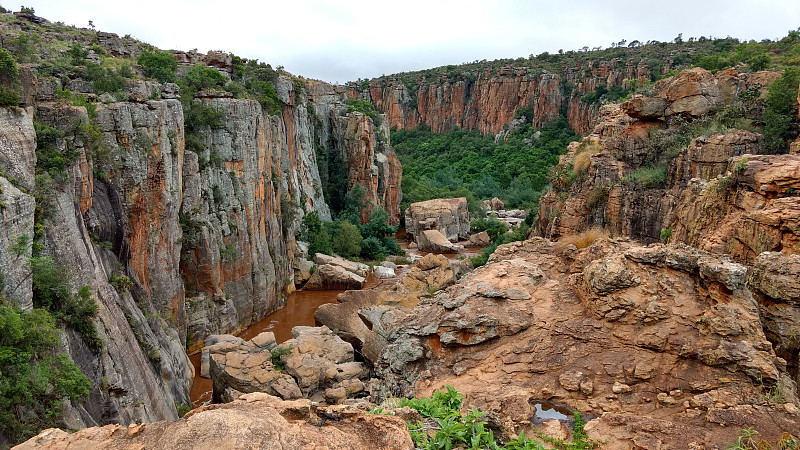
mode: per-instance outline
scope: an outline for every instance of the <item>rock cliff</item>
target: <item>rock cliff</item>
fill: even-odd
[[[620,86],[633,80],[643,83],[650,78],[651,73],[645,60],[633,58],[615,58],[608,60],[585,60],[574,67],[562,68],[555,73],[544,70],[535,70],[510,64],[494,70],[466,69],[457,76],[435,76],[427,79],[423,74],[413,78],[390,76],[371,80],[365,90],[355,84],[351,84],[349,95],[372,101],[377,109],[385,113],[390,126],[408,130],[422,124],[428,126],[435,132],[444,132],[456,127],[467,130],[477,128],[482,133],[498,133],[513,119],[518,108],[530,107],[533,115],[532,123],[538,128],[563,113],[577,133],[582,134],[591,129],[598,113],[598,105],[592,101],[581,99],[585,94],[593,92],[598,86],[609,87]]]
[[[280,74],[273,84],[281,104],[279,114],[268,114],[256,100],[234,98],[228,91],[200,90],[191,102],[219,114],[218,120],[188,128],[176,84],[127,79],[121,91],[97,95],[94,84],[72,74],[72,79],[36,78],[36,67],[24,68],[22,107],[0,107],[0,290],[5,298],[29,310],[35,303],[27,259],[31,254],[31,240],[69,276],[73,291],[85,284],[100,307],[95,323],[104,348],[93,352],[73,330],[64,334],[62,346],[94,386],[87,400],[65,408],[65,427],[74,429],[112,423],[150,422],[177,418],[176,405],[187,404],[194,371],[186,355],[211,334],[235,332],[281,307],[294,287],[295,232],[304,213],[316,211],[322,219],[331,219],[331,166],[337,161],[347,180],[340,195],[359,183],[367,189],[368,202],[361,216],[366,220],[377,205],[386,209],[395,222],[399,222],[401,168],[389,142],[387,126],[357,112],[349,112],[346,93],[337,87]],[[110,56],[134,57],[147,48],[139,42],[107,33],[64,30],[38,18],[36,26],[46,42],[69,40],[79,47],[97,45]],[[67,161],[63,175],[36,179],[47,170],[37,158],[37,129],[50,130],[53,151]],[[216,52],[177,54],[179,72],[199,63],[230,77],[232,56]],[[1,33],[14,38],[31,26],[24,17],[4,22]],[[99,60],[93,48],[85,58]]]
[[[598,126],[580,142],[572,144],[556,169],[554,188],[542,198],[538,220],[539,232],[547,236],[563,236],[577,233],[593,226],[607,227],[612,233],[652,242],[660,239],[685,243],[716,253],[728,253],[739,261],[751,263],[763,250],[797,253],[796,199],[798,158],[794,155],[757,155],[760,151],[761,134],[716,124],[709,115],[720,108],[741,108],[745,117],[758,117],[757,99],[765,94],[764,87],[778,75],[767,71],[741,75],[731,70],[713,75],[698,67],[656,84],[654,97],[637,96],[620,105],[607,105],[601,108]],[[745,93],[756,97],[755,103],[746,99]],[[681,145],[679,139],[686,139],[688,145]]]

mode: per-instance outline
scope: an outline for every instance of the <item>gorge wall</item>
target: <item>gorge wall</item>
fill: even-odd
[[[349,84],[349,96],[373,102],[377,110],[385,112],[390,128],[411,129],[419,125],[429,126],[433,132],[445,132],[456,127],[467,130],[477,129],[482,133],[498,133],[513,119],[517,108],[530,107],[533,113],[532,124],[538,128],[562,114],[567,117],[569,123],[578,134],[584,134],[591,129],[598,114],[599,104],[583,100],[582,96],[595,90],[600,85],[608,87],[630,85],[631,81],[642,84],[649,80],[651,74],[646,61],[640,58],[622,59],[618,58],[608,61],[587,61],[574,67],[564,67],[558,72],[536,71],[509,65],[496,70],[479,70],[457,80],[444,75],[407,84],[398,76],[381,77],[370,81],[365,90],[354,84]]]
[[[183,109],[176,84],[129,79],[120,96],[97,95],[91,83],[77,79],[37,78],[35,64],[20,68],[25,95],[19,107],[0,107],[0,269],[5,279],[1,294],[27,310],[34,305],[30,267],[31,241],[22,253],[10,250],[21,236],[36,237],[36,244],[69,278],[73,291],[86,284],[100,307],[95,321],[103,350],[91,350],[76,332],[67,331],[60,344],[94,386],[87,400],[65,408],[65,426],[76,429],[99,424],[145,422],[177,418],[176,405],[189,403],[188,391],[194,374],[185,349],[197,349],[208,334],[235,332],[259,320],[285,303],[285,296],[294,289],[295,233],[304,214],[315,210],[323,220],[332,218],[321,173],[328,171],[327,161],[342,161],[347,190],[359,183],[367,189],[368,201],[362,215],[365,220],[376,206],[384,207],[395,222],[399,222],[401,168],[389,142],[387,125],[375,125],[370,117],[348,110],[344,89],[319,82],[307,82],[282,73],[274,85],[282,105],[279,114],[271,115],[256,100],[238,99],[223,91],[199,91],[193,102],[209,105],[222,114],[221,123],[193,131],[201,143],[189,150]],[[52,139],[58,153],[75,156],[63,174],[42,185],[44,170],[37,170],[37,129],[44,124],[64,134]],[[81,45],[100,45],[109,55],[137,56],[144,45],[106,32],[67,37]],[[9,39],[35,27],[48,43],[65,39],[64,31],[21,16],[4,22],[2,33]],[[177,53],[181,64],[201,64],[229,75],[231,55],[211,52],[207,55]],[[86,95],[89,106],[73,106],[63,90]]]

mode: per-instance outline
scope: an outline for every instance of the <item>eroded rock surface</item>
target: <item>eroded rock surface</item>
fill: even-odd
[[[16,448],[21,449],[56,449],[71,448],[94,449],[128,449],[132,448],[171,449],[270,448],[284,450],[305,448],[324,449],[382,449],[389,450],[414,448],[404,421],[397,417],[382,415],[366,415],[363,411],[338,409],[315,409],[308,400],[284,401],[264,393],[245,394],[237,401],[221,405],[212,405],[193,411],[180,420],[127,426],[113,425],[85,429],[72,434],[56,429],[45,430]]]
[[[547,398],[599,417],[587,423],[588,436],[613,448],[686,448],[735,441],[741,424],[755,427],[774,442],[782,431],[798,429],[800,419],[791,403],[798,401],[786,361],[775,353],[762,327],[758,301],[747,287],[747,268],[732,261],[684,246],[637,246],[627,241],[599,241],[585,250],[567,249],[558,254],[551,242],[535,238],[499,247],[487,264],[418,306],[391,326],[382,360],[377,369],[395,390],[424,397],[449,384],[466,394],[467,403],[495,412],[519,425],[534,415],[530,399]],[[766,403],[763,385],[780,385],[788,395],[778,403]],[[645,423],[658,424],[657,432],[646,431]]]
[[[405,213],[406,230],[408,234],[417,237],[425,230],[437,230],[449,240],[454,242],[460,239],[466,239],[469,235],[469,218],[466,198],[456,198],[452,199],[435,199],[411,204]]]

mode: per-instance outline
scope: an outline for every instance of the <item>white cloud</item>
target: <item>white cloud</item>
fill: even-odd
[[[122,3],[105,0],[35,0],[27,2],[41,17],[85,27],[90,19],[100,29],[122,35],[129,34],[162,48],[210,50],[224,50],[284,67],[296,74],[333,82],[484,59],[511,58],[540,53],[608,45],[621,40],[671,40],[680,32],[685,36],[730,36],[746,39],[778,38],[799,26],[800,3],[795,0],[677,0],[655,3],[608,0],[601,2],[590,0],[535,1],[513,0],[407,0],[403,2],[387,2],[360,0],[229,1],[193,0],[141,0]]]

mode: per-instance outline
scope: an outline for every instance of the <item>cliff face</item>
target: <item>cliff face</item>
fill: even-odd
[[[349,95],[372,101],[377,109],[385,113],[390,127],[410,129],[422,124],[428,126],[435,132],[444,132],[456,127],[467,130],[477,128],[482,133],[497,133],[514,118],[515,111],[521,107],[531,107],[533,112],[533,125],[538,128],[563,113],[577,133],[584,134],[591,129],[597,117],[598,105],[582,100],[583,95],[594,91],[597,86],[622,86],[625,79],[644,83],[650,75],[646,64],[642,61],[638,64],[632,59],[625,62],[616,59],[608,62],[565,68],[558,73],[529,73],[528,69],[505,67],[496,72],[484,71],[469,80],[451,80],[447,78],[420,81],[413,93],[398,76],[371,80],[367,89],[360,93],[354,88],[349,89]]]
[[[601,108],[598,126],[580,143],[574,143],[559,164],[558,170],[574,170],[575,182],[548,193],[542,198],[539,217],[539,230],[544,235],[553,236],[574,234],[592,226],[606,226],[612,233],[650,241],[658,240],[672,232],[672,241],[688,243],[706,250],[730,254],[743,262],[754,259],[760,251],[790,249],[795,238],[783,234],[794,234],[792,226],[778,222],[772,231],[753,231],[751,238],[733,231],[733,223],[723,229],[718,226],[722,217],[737,211],[736,218],[749,211],[765,209],[773,200],[793,195],[794,156],[761,156],[750,167],[748,161],[760,152],[760,134],[742,130],[722,128],[722,132],[704,131],[714,129],[706,116],[713,108],[746,106],[739,96],[749,91],[764,97],[767,85],[778,75],[770,72],[743,74],[727,71],[713,75],[702,69],[691,69],[656,85],[654,97],[635,97],[621,105],[607,105]],[[701,128],[701,136],[692,139],[687,146],[664,150],[664,142],[675,137],[687,122]],[[663,166],[660,180],[647,183],[637,179],[648,167]],[[760,115],[760,110],[756,106],[745,113],[749,116]],[[757,236],[765,233],[773,237],[769,239]]]
[[[145,422],[177,418],[175,404],[187,404],[194,371],[186,354],[210,334],[234,332],[257,321],[284,304],[286,295],[294,289],[295,233],[303,214],[316,210],[322,219],[331,219],[322,173],[335,155],[347,170],[349,188],[360,182],[367,190],[368,207],[362,213],[364,220],[377,205],[385,208],[395,222],[399,221],[401,167],[389,143],[387,125],[374,125],[371,118],[348,110],[345,93],[332,86],[280,76],[274,84],[282,105],[280,115],[268,115],[257,101],[233,98],[228,92],[200,91],[193,102],[213,107],[222,114],[220,124],[187,130],[177,85],[128,80],[120,101],[95,95],[91,83],[71,79],[67,87],[54,78],[37,79],[29,69],[24,78],[25,108],[0,107],[0,268],[2,295],[28,310],[34,302],[27,256],[13,249],[20,236],[34,237],[37,180],[35,121],[65,133],[54,141],[58,153],[78,155],[63,177],[57,177],[43,197],[49,214],[41,217],[43,256],[49,256],[69,276],[73,289],[86,284],[100,307],[95,323],[105,347],[93,353],[74,331],[65,332],[61,345],[94,386],[87,401],[65,407],[65,426],[76,429],[99,424]],[[136,54],[141,49],[107,33],[99,41],[110,54]],[[187,59],[230,73],[231,58],[212,53],[208,55],[188,54]],[[87,95],[92,107],[74,106],[55,94],[60,86]],[[195,139],[190,150],[185,144],[190,131]]]

